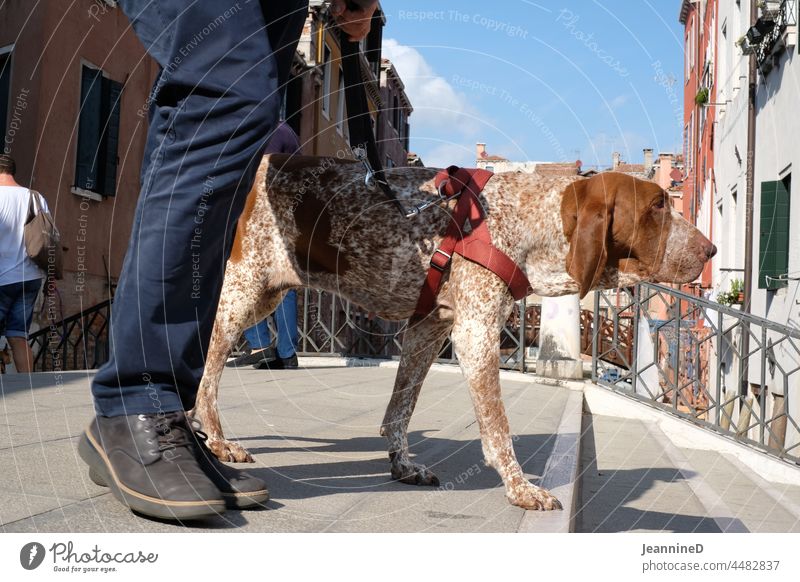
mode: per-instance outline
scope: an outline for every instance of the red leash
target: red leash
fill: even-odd
[[[479,169],[467,169],[451,166],[436,175],[435,183],[442,197],[448,198],[459,196],[450,224],[442,241],[431,258],[429,271],[421,290],[415,312],[416,315],[427,315],[433,310],[443,277],[455,253],[492,271],[506,283],[515,300],[521,299],[529,294],[531,286],[523,270],[503,252],[493,246],[478,196],[493,175],[490,171]],[[467,220],[472,229],[467,234],[464,230]]]

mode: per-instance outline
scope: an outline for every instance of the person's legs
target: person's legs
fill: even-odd
[[[268,324],[266,320],[262,320],[261,322],[245,330],[243,333],[253,351],[259,351],[268,348],[271,342],[270,334]]]
[[[257,369],[296,369],[298,365],[296,350],[298,342],[297,315],[296,290],[290,290],[273,314],[276,330],[276,358],[262,358],[253,365]]]
[[[97,416],[81,437],[79,452],[90,468],[90,476],[97,484],[108,485],[118,500],[135,510],[155,517],[184,519],[213,515],[228,506],[242,507],[264,502],[268,495],[264,482],[238,471],[223,477],[203,456],[202,434],[192,427],[183,411],[193,408],[219,296],[232,231],[254,179],[265,141],[276,124],[279,104],[276,67],[259,3],[228,0],[194,0],[190,3],[144,0],[120,1],[142,43],[163,69],[150,100],[150,124],[142,173],[142,186],[131,237],[113,307],[111,331],[111,360],[96,373],[92,388]]]
[[[282,359],[288,359],[295,355],[298,340],[296,291],[293,289],[286,293],[286,296],[274,313],[274,319],[276,327],[277,341],[276,352],[278,357]]]
[[[35,303],[41,287],[41,278],[0,287],[0,320],[5,320],[3,336],[4,334],[12,351],[16,371],[20,373],[31,373],[33,366],[33,357],[27,339]]]
[[[33,368],[33,355],[26,338],[20,337],[6,337],[12,352],[15,368],[18,373],[30,373]]]
[[[252,352],[248,354],[242,355],[226,363],[225,367],[242,367],[257,364],[266,359],[272,359],[272,351],[269,350],[271,341],[269,328],[266,319],[253,326],[245,330],[243,334],[247,340]]]
[[[231,231],[253,181],[265,140],[278,119],[277,69],[265,31],[266,23],[258,3],[206,0],[185,3],[123,0],[121,4],[146,48],[163,68],[151,102],[152,109],[143,183],[131,237],[113,307],[111,359],[97,373],[92,387],[97,411],[105,417],[192,409],[218,300]]]

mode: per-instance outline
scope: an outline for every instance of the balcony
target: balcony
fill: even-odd
[[[743,54],[755,54],[760,72],[765,76],[774,68],[777,58],[787,47],[794,46],[797,41],[797,0],[784,0],[780,1],[765,1],[761,3],[761,15],[756,22],[739,41]]]

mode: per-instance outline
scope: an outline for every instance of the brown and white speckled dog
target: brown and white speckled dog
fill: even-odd
[[[448,225],[450,214],[445,206],[432,208],[411,220],[404,219],[381,195],[364,187],[364,172],[359,165],[330,159],[274,155],[265,157],[241,218],[227,270],[207,360],[194,411],[209,436],[208,445],[222,461],[251,461],[246,449],[224,438],[217,411],[218,383],[227,355],[245,327],[273,312],[289,288],[305,286],[333,291],[388,320],[410,319],[394,389],[380,431],[388,440],[392,477],[411,484],[434,485],[439,481],[427,468],[410,461],[407,429],[422,383],[445,337],[450,333],[474,403],[486,463],[500,472],[510,502],[526,509],[556,509],[561,505],[550,493],[529,483],[516,459],[499,387],[499,335],[514,302],[504,282],[489,271],[456,255],[442,286],[436,309],[426,317],[413,316],[431,256]],[[555,296],[630,285],[640,281],[687,282],[694,280],[715,251],[713,244],[672,209],[667,194],[655,184],[618,173],[602,173],[588,179],[511,173],[494,175],[481,195],[494,245],[525,269],[536,294]],[[402,168],[391,171],[390,180],[395,193],[409,206],[435,196],[434,168]]]

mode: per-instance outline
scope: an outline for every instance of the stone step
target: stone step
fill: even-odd
[[[720,528],[694,493],[659,441],[651,435],[645,423],[640,420],[588,414],[584,418],[579,479],[580,494],[576,516],[576,532],[720,532]]]
[[[587,406],[591,413],[584,420],[580,483],[581,490],[576,529],[583,532],[601,531],[746,532],[800,532],[800,470],[782,462],[645,405],[598,387],[586,388]],[[615,410],[620,416],[610,416]]]

